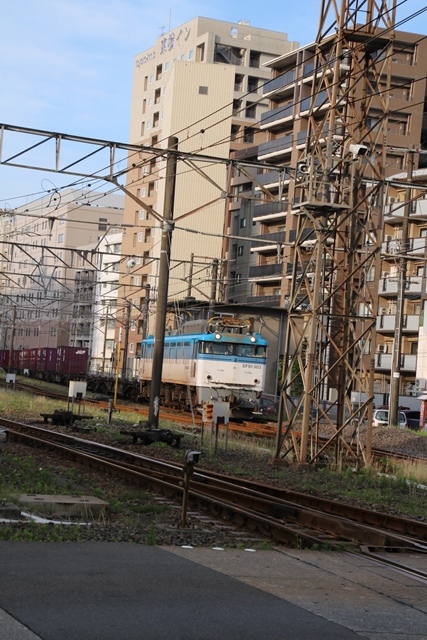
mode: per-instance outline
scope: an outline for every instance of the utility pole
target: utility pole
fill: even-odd
[[[160,257],[159,278],[156,313],[155,339],[154,343],[152,377],[148,423],[148,428],[158,428],[160,403],[161,384],[164,350],[165,328],[166,320],[170,262],[174,207],[177,158],[176,153],[169,153],[167,158],[166,167],[164,213],[161,225],[162,232]],[[170,136],[168,140],[168,150],[178,150],[178,138]]]
[[[190,262],[188,280],[187,296],[191,298],[192,288],[193,273],[194,265],[194,253],[191,253],[190,258]]]
[[[218,276],[218,269],[219,261],[216,257],[212,262],[211,281],[211,286],[209,306],[209,312],[212,314],[214,311],[216,299],[216,295]]]
[[[103,351],[102,363],[101,368],[101,373],[104,374],[105,370],[106,350],[107,340],[108,328],[109,310],[109,306],[107,303],[106,310],[105,321],[104,330]]]
[[[149,305],[150,303],[150,293],[151,287],[149,283],[145,285],[146,294],[144,302],[143,311],[143,316],[142,335],[142,339],[145,339],[147,337],[148,329]]]
[[[130,301],[127,301],[124,328],[125,328],[124,341],[123,353],[122,374],[122,387],[127,377],[127,361],[128,347],[129,337],[130,323],[131,305]]]
[[[405,193],[405,201],[403,214],[399,264],[397,300],[395,322],[395,329],[393,347],[391,376],[390,387],[389,410],[389,426],[399,425],[399,401],[402,348],[402,337],[404,321],[405,299],[405,293],[407,278],[407,250],[409,226],[410,207],[412,192],[408,186]],[[412,182],[414,162],[414,150],[408,150],[407,157],[407,179],[408,183]]]
[[[9,353],[9,368],[11,367],[13,354],[14,342],[15,331],[16,315],[16,305],[14,305],[12,309],[11,328],[10,344]]]

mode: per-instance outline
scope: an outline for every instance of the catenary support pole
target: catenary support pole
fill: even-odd
[[[162,229],[158,293],[157,297],[155,335],[152,376],[148,424],[149,428],[158,428],[162,371],[167,307],[171,246],[173,223],[173,215],[176,175],[177,157],[175,153],[170,153],[167,158],[166,169],[164,209],[164,214],[161,229]],[[178,147],[178,138],[171,136],[168,140],[168,149],[175,151]]]

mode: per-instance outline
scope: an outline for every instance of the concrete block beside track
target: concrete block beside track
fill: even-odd
[[[93,496],[52,495],[38,494],[22,494],[19,499],[19,504],[28,511],[34,513],[34,512],[61,517],[72,517],[95,518],[104,513],[108,507],[108,503]]]

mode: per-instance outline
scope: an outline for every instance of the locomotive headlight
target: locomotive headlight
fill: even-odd
[[[220,340],[221,338],[221,334],[217,332],[215,334],[215,339]]]
[[[256,342],[256,340],[255,336],[251,336],[250,339],[250,340],[252,343]]]

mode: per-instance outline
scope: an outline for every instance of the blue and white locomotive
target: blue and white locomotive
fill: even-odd
[[[161,405],[184,409],[196,408],[200,409],[205,401],[219,401],[230,402],[231,416],[237,419],[250,419],[259,408],[258,402],[265,386],[267,341],[258,333],[253,332],[249,321],[228,317],[215,317],[207,321],[192,321],[184,323],[181,332],[165,337],[161,393]],[[154,336],[148,336],[142,343],[140,378],[140,399],[147,402],[150,398],[154,344]]]

